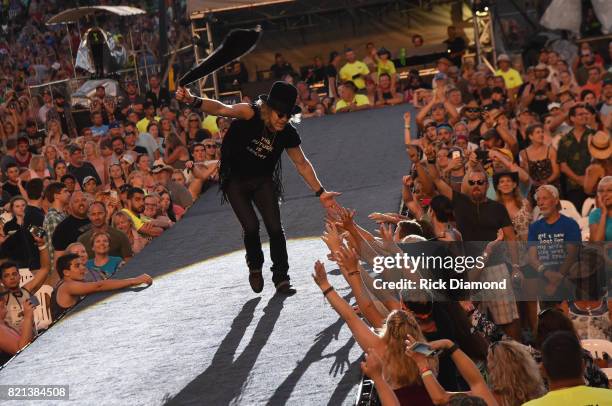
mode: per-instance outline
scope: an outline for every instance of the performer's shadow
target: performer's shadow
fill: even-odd
[[[261,351],[266,344],[272,330],[281,313],[286,296],[274,295],[263,310],[264,314],[260,319],[253,333],[251,340],[239,356],[234,360],[235,353],[247,329],[254,317],[254,312],[262,297],[254,298],[245,303],[239,313],[234,319],[229,332],[222,341],[211,362],[207,369],[194,379],[173,397],[167,399],[166,405],[223,405],[228,404],[243,392],[243,387],[247,384],[249,375]]]
[[[267,406],[283,405],[287,403],[293,391],[304,374],[311,365],[326,358],[336,358],[328,374],[335,376],[339,373],[342,374],[342,378],[338,383],[332,395],[328,404],[333,405],[341,404],[346,398],[356,382],[359,380],[359,366],[360,358],[351,363],[348,358],[350,351],[355,343],[353,336],[339,349],[336,352],[323,355],[324,351],[333,340],[338,340],[339,333],[344,323],[344,319],[340,318],[332,324],[317,334],[313,344],[302,359],[298,361],[296,366],[290,374],[277,388],[271,398],[267,401]],[[344,300],[349,300],[352,294],[344,295]]]

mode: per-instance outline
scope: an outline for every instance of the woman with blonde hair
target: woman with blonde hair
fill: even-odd
[[[134,187],[140,188],[144,188],[145,174],[139,170],[135,170],[129,174],[127,183]]]
[[[108,176],[107,165],[105,159],[101,157],[99,148],[98,144],[94,141],[88,141],[84,143],[83,151],[84,155],[84,160],[91,163],[94,167],[99,176],[104,186],[108,183]]]
[[[60,143],[68,140],[68,137],[62,133],[61,123],[56,119],[51,119],[47,121],[47,136],[45,140],[45,145],[59,145]]]
[[[136,254],[140,252],[147,245],[149,241],[138,233],[130,217],[124,212],[118,211],[113,215],[112,220],[112,225],[118,230],[126,234],[130,243],[133,253]]]
[[[47,177],[50,177],[50,173],[45,164],[45,158],[41,155],[32,155],[29,165],[29,180],[37,178],[43,179]]]
[[[54,145],[46,145],[43,149],[43,154],[45,162],[46,168],[48,170],[52,177],[55,177],[55,173],[54,168],[56,162],[62,159],[56,146]]]
[[[423,383],[423,375],[434,374],[438,364],[436,358],[427,359],[427,371],[420,370],[415,361],[411,358],[405,356],[405,341],[409,336],[424,344],[426,340],[415,318],[408,312],[401,310],[393,310],[388,315],[378,335],[372,331],[353,309],[334,289],[327,279],[327,274],[322,262],[316,261],[313,278],[334,310],[344,319],[357,342],[364,351],[373,349],[379,353],[385,366],[384,377],[391,387],[402,405],[434,405]]]
[[[546,392],[541,374],[538,366],[527,347],[513,340],[495,341],[489,348],[487,359],[489,386],[500,406],[510,406],[521,405],[533,399],[543,396]]]

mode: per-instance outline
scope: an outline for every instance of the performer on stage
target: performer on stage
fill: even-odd
[[[243,229],[250,285],[255,293],[262,292],[264,283],[262,268],[264,261],[259,232],[259,222],[253,206],[259,210],[270,239],[270,253],[273,264],[271,268],[273,275],[272,279],[278,293],[292,295],[297,292],[290,284],[288,257],[284,232],[280,216],[279,199],[282,195],[281,154],[285,149],[298,171],[326,209],[335,210],[339,208],[335,198],[339,193],[324,190],[310,161],[306,158],[300,146],[301,140],[296,128],[291,123],[292,117],[302,111],[296,104],[297,88],[287,83],[276,81],[267,95],[261,95],[255,102],[226,105],[216,100],[196,98],[185,88],[180,86],[176,94],[176,99],[208,114],[235,119],[230,126],[223,140],[221,150],[220,173],[220,187],[225,199],[230,203]]]

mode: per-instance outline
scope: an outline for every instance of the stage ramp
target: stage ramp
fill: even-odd
[[[341,294],[349,298],[347,286],[325,257],[325,246],[318,238],[323,226],[323,210],[288,160],[283,166],[286,199],[282,206],[283,224],[287,235],[292,281],[299,291],[296,296],[284,299],[275,295],[267,262],[264,273],[266,285],[261,295],[253,294],[248,284],[239,225],[228,206],[220,204],[220,196],[212,189],[201,198],[180,223],[157,239],[120,271],[120,278],[146,272],[154,276],[154,283],[150,288],[89,296],[68,316],[40,337],[0,371],[0,384],[46,384],[69,385],[70,402],[79,405],[287,405],[353,404],[360,374],[359,363],[362,351],[352,338],[349,330],[323,298],[311,277],[314,260],[323,259],[331,273],[330,280]],[[388,108],[306,120],[299,127],[305,151],[326,188],[342,192],[340,203],[358,210],[358,221],[373,230],[376,226],[366,219],[371,211],[397,211],[401,195],[401,176],[407,173],[409,165],[403,146],[403,114],[409,106]],[[21,399],[19,405],[64,404],[58,401],[29,401]],[[267,260],[269,251],[266,243],[264,250]],[[262,240],[268,239],[262,228]]]

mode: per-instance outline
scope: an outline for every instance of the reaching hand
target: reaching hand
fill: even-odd
[[[394,233],[391,225],[381,224],[380,224],[378,232],[382,239],[385,243],[394,243]]]
[[[338,213],[340,222],[341,222],[342,228],[346,230],[355,225],[354,222],[354,217],[356,212],[354,209],[342,208],[341,208]]]
[[[410,111],[406,111],[403,116],[404,120],[407,125],[410,125],[411,116],[411,112]]]
[[[337,229],[336,225],[332,222],[326,222],[326,230],[321,238],[328,247],[332,253],[339,251],[342,246],[342,239]]]
[[[408,175],[407,176],[403,176],[402,181],[403,185],[408,188],[411,189],[413,184],[413,181],[412,176]]]
[[[359,261],[357,253],[354,249],[350,249],[346,247],[341,247],[339,251],[335,253],[336,261],[340,267],[341,271],[347,270],[348,272],[359,271]]]
[[[337,202],[337,201],[334,199],[342,194],[338,192],[328,191],[324,191],[319,198],[321,203],[328,211],[335,212],[339,211],[341,207]]]
[[[373,348],[368,348],[368,349],[365,355],[365,361],[362,361],[360,365],[363,373],[371,378],[375,378],[382,377],[383,367],[383,363],[381,358],[377,351]]]
[[[321,288],[329,284],[327,277],[327,274],[324,266],[318,259],[315,263],[314,268],[314,272],[312,276],[316,284]]]

